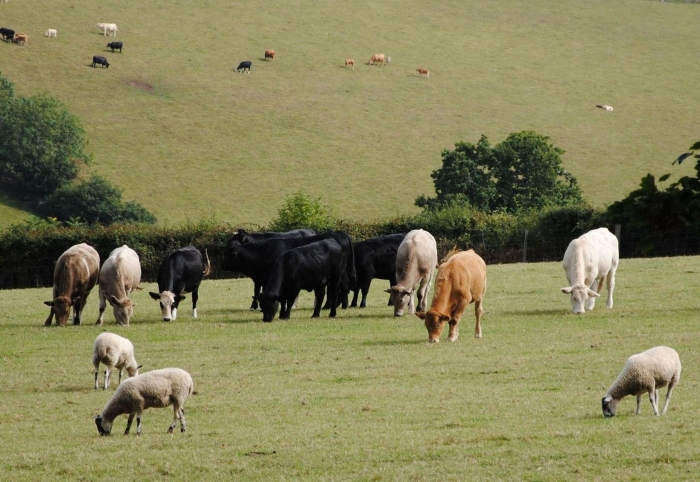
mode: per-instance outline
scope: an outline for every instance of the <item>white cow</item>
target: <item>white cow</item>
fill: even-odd
[[[51,38],[57,38],[57,30],[55,29],[48,29],[45,34],[46,37]]]
[[[102,325],[107,300],[112,306],[117,325],[129,325],[130,318],[133,314],[134,303],[127,296],[133,291],[139,289],[141,270],[138,254],[126,245],[112,251],[100,270],[99,277],[99,315],[96,325]]]
[[[108,32],[112,34],[111,36],[117,37],[116,36],[117,32],[119,31],[116,24],[112,23],[98,23],[96,28],[103,30],[103,35],[106,36]]]
[[[562,293],[570,294],[572,307],[574,314],[580,314],[595,307],[595,298],[599,297],[605,280],[607,277],[608,289],[607,308],[613,308],[613,294],[615,283],[615,275],[619,262],[618,239],[606,228],[599,228],[588,232],[571,242],[565,252],[563,264],[570,287],[561,288]]]
[[[420,283],[417,294],[419,311],[425,312],[427,307],[427,295],[430,288],[433,273],[437,265],[437,248],[435,239],[429,232],[420,229],[409,232],[399,246],[396,259],[396,274],[397,284],[386,291],[390,294],[395,316],[402,316],[407,303],[409,313],[415,313],[413,294],[416,284]]]

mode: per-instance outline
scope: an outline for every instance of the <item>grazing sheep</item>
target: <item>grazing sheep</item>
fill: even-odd
[[[141,365],[137,365],[134,355],[134,348],[132,343],[127,339],[113,333],[106,332],[97,336],[94,342],[92,361],[95,369],[94,384],[95,389],[98,389],[98,376],[100,363],[105,364],[104,387],[104,391],[109,386],[112,368],[119,369],[119,384],[121,384],[123,371],[125,368],[130,378],[138,375],[138,371]]]
[[[637,395],[636,415],[640,414],[641,395],[648,392],[654,414],[659,417],[658,402],[658,389],[668,385],[668,389],[664,406],[661,415],[665,414],[667,410],[674,386],[680,381],[681,364],[678,354],[674,349],[664,346],[658,346],[641,353],[630,356],[627,360],[622,371],[613,384],[602,399],[602,409],[605,417],[611,417],[615,416],[616,407],[621,399],[628,395]]]
[[[354,67],[355,63],[353,59],[346,59],[345,62],[345,67],[350,66],[352,67],[352,70],[354,70]]]
[[[173,405],[174,417],[167,433],[172,433],[179,418],[181,431],[186,432],[186,423],[184,413],[184,404],[188,396],[192,394],[194,389],[193,381],[189,373],[179,368],[166,368],[148,372],[144,374],[125,380],[117,389],[101,413],[94,419],[101,436],[110,435],[114,419],[121,414],[129,414],[124,435],[128,435],[135,414],[137,418],[137,435],[141,434],[141,420],[143,411],[149,408],[164,408]]]
[[[45,32],[45,36],[49,38],[57,38],[57,30],[55,29],[49,29]]]

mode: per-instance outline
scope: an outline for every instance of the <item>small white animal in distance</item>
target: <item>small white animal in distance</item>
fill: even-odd
[[[57,30],[55,29],[49,29],[45,32],[45,36],[49,38],[57,38]]]
[[[613,107],[609,105],[605,104],[602,105],[598,104],[597,103],[596,107],[603,109],[607,111],[613,111]]]

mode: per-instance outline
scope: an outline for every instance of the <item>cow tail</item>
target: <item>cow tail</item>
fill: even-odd
[[[203,276],[207,276],[211,274],[211,264],[210,259],[208,256],[207,250],[205,247],[205,255],[207,262],[206,266],[203,272]]]

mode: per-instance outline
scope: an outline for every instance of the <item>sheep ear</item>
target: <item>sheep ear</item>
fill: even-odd
[[[160,294],[152,292],[149,292],[150,297],[155,300],[159,300],[160,298]]]
[[[565,294],[570,294],[572,292],[573,288],[571,287],[564,287],[566,288],[561,288],[561,292]]]
[[[140,369],[144,366],[142,365],[138,365],[137,368],[138,371]]]
[[[596,298],[600,297],[600,294],[590,289],[588,289],[587,293],[589,297],[593,297]]]

